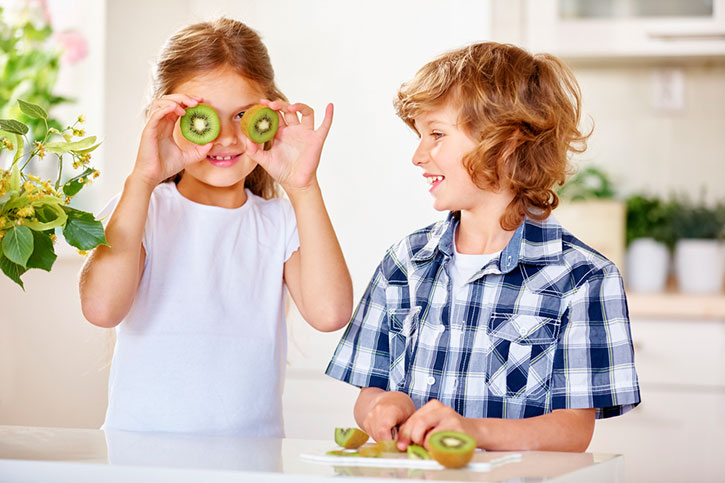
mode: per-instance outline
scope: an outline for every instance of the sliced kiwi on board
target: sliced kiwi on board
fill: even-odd
[[[344,448],[351,449],[358,448],[364,444],[369,439],[369,435],[363,431],[357,428],[335,428],[335,442],[340,446]]]
[[[471,460],[475,451],[476,443],[472,437],[464,433],[455,431],[439,431],[431,435],[429,442],[429,447],[430,453],[437,462],[448,468],[460,468],[467,465]]]
[[[200,104],[194,107],[188,108],[180,120],[180,127],[182,135],[188,140],[199,145],[203,145],[213,141],[218,137],[220,130],[220,120],[215,110],[209,106],[204,104]]]
[[[261,144],[271,140],[276,134],[279,124],[279,117],[277,112],[266,106],[258,104],[248,109],[241,118],[241,128],[244,135],[257,144]]]
[[[430,460],[431,458],[430,454],[424,447],[417,445],[409,445],[406,451],[409,459],[417,459]]]
[[[397,446],[397,441],[393,440],[381,440],[376,443],[376,445],[382,453],[398,453],[400,452]]]

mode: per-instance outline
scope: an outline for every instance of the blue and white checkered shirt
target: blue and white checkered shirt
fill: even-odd
[[[525,418],[545,414],[557,409],[576,408],[596,408],[597,419],[623,414],[637,405],[640,399],[626,299],[621,276],[614,264],[567,232],[552,218],[540,223],[527,218],[498,257],[491,260],[466,283],[467,296],[463,301],[452,295],[449,272],[454,252],[453,239],[458,220],[454,213],[446,219],[415,232],[391,247],[376,270],[325,373],[359,387],[375,387],[407,393],[418,408],[435,398],[467,417]]]

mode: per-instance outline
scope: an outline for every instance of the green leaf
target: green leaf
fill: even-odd
[[[53,243],[50,237],[51,232],[45,231],[47,232],[32,231],[34,242],[34,247],[33,252],[27,263],[27,268],[38,268],[46,271],[50,271],[57,257],[54,251]]]
[[[53,142],[43,145],[48,152],[59,153],[66,153],[72,151],[77,151],[90,148],[96,142],[96,136],[90,136],[81,140],[73,142]]]
[[[33,251],[34,243],[32,232],[28,227],[20,225],[16,225],[3,236],[2,243],[3,255],[12,262],[27,268],[27,262]]]
[[[41,106],[24,101],[20,99],[18,101],[20,109],[23,113],[32,118],[39,119],[47,119],[48,115],[47,113]]]
[[[12,280],[19,285],[24,289],[24,286],[20,276],[28,270],[20,265],[14,263],[9,260],[4,256],[0,256],[0,269],[7,276]]]
[[[10,191],[20,191],[21,180],[19,166],[15,163],[12,168],[10,179]]]
[[[80,174],[68,180],[63,186],[63,191],[65,195],[69,196],[73,196],[79,192],[84,186],[83,180],[95,172],[93,168],[87,168]]]
[[[55,201],[50,197],[46,197],[38,201],[32,203],[36,211],[36,215],[39,221],[26,220],[24,224],[32,230],[39,231],[43,231],[63,226],[67,220],[67,216],[61,203]]]
[[[7,132],[15,134],[24,135],[29,131],[28,126],[23,123],[16,120],[10,119],[0,119],[0,129]]]
[[[89,148],[80,150],[76,149],[72,151],[78,154],[82,155],[87,154],[93,151],[99,147],[102,143],[103,142],[99,142]]]
[[[68,217],[65,227],[63,229],[63,234],[67,242],[71,245],[81,250],[90,250],[102,244],[107,245],[107,243],[102,223],[94,218],[92,214],[71,208],[65,207],[64,209]]]
[[[24,140],[23,136],[19,134],[15,134],[15,139],[16,143],[15,148],[15,155],[13,161],[13,163],[17,163],[17,162],[23,154],[24,152]]]

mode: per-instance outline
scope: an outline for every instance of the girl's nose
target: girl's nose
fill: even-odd
[[[244,134],[241,134],[241,129],[238,122],[235,122],[227,120],[222,120],[221,123],[219,135],[215,141],[215,143],[223,146],[229,146],[237,144],[240,138]],[[245,143],[239,143],[243,145]]]

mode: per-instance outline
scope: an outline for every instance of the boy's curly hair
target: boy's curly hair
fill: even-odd
[[[546,54],[533,55],[513,45],[486,42],[474,44],[445,54],[423,66],[411,81],[401,85],[394,103],[398,116],[417,132],[413,121],[422,113],[451,101],[459,109],[459,125],[478,145],[462,159],[474,183],[482,189],[509,188],[515,195],[499,222],[504,230],[514,230],[526,216],[539,220],[546,219],[558,204],[558,198],[553,189],[555,184],[563,184],[568,173],[568,157],[570,152],[584,152],[590,132],[583,134],[578,127],[581,115],[581,91],[570,69],[554,56]]]

